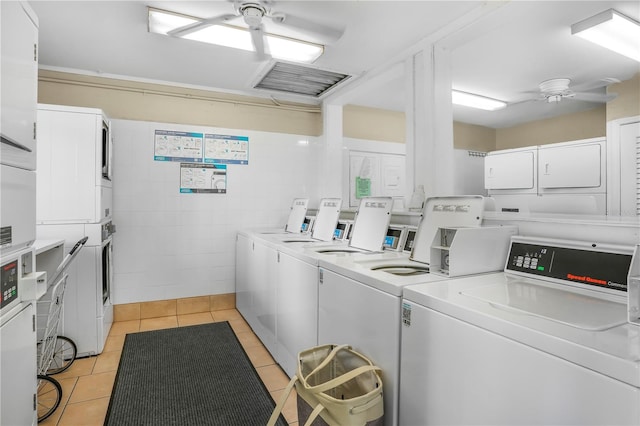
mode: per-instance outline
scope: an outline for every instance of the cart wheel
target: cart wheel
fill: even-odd
[[[68,369],[75,360],[77,353],[77,345],[69,338],[68,337],[57,335],[53,353],[53,358],[47,373],[49,375],[58,374]]]
[[[61,402],[62,394],[62,388],[58,381],[50,377],[43,375],[38,375],[37,400],[38,423],[48,418],[57,408]]]

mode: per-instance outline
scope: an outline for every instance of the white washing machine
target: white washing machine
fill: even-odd
[[[309,200],[308,198],[296,198],[293,199],[287,221],[284,228],[262,228],[250,230],[252,233],[268,235],[271,234],[280,235],[300,234],[306,216]]]
[[[238,308],[254,331],[284,370],[292,377],[297,371],[297,354],[302,350],[317,345],[318,265],[321,256],[308,248],[316,245],[325,249],[333,248],[341,251],[349,245],[343,242],[312,240],[291,235],[259,234],[240,233],[238,239],[238,271],[236,287]],[[381,247],[386,227],[389,221],[392,202],[390,197],[364,199],[355,220],[360,230],[358,234],[362,248],[350,247],[350,249],[362,251],[368,248],[370,234],[381,237],[372,247]],[[338,219],[338,199],[332,199],[319,213],[313,236],[331,239]]]
[[[409,286],[404,289],[402,317],[400,412],[399,423],[403,425],[490,424],[494,425],[593,424],[640,424],[640,327],[627,322],[627,277],[633,248],[592,242],[560,241],[513,237],[504,272],[449,280],[447,282]]]
[[[443,225],[467,226],[464,230],[473,233],[472,239],[462,238],[461,248],[451,243],[447,249],[456,260],[456,266],[459,262],[458,249],[467,255],[469,247],[476,247],[479,241],[491,243],[493,252],[504,258],[508,245],[509,237],[518,230],[513,226],[486,228],[480,227],[486,200],[479,196],[465,197],[442,197],[429,199],[410,254],[397,251],[387,251],[383,253],[336,254],[320,258],[320,268],[318,338],[319,344],[331,343],[348,344],[370,357],[374,363],[382,368],[385,404],[385,424],[394,425],[398,423],[400,378],[400,342],[402,293],[405,286],[420,283],[432,283],[449,279],[449,275],[438,269],[437,273],[429,273],[432,243]],[[487,272],[487,264],[483,262],[484,256],[466,257],[463,262],[470,267],[465,273]],[[493,270],[500,270],[504,262],[500,262]],[[453,262],[450,270],[455,270]],[[500,236],[496,240],[494,234]]]

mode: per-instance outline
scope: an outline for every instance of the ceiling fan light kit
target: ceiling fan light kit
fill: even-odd
[[[269,55],[274,58],[293,62],[312,63],[324,53],[324,45],[309,41],[265,32],[263,28],[263,19],[268,18],[275,24],[298,30],[300,25],[306,27],[306,32],[316,39],[326,38],[330,40],[336,40],[342,35],[341,31],[280,13],[271,13],[271,2],[263,0],[258,2],[235,2],[235,14],[226,14],[206,19],[202,19],[149,7],[148,12],[148,31],[175,37],[193,40],[255,52],[259,60],[268,59]],[[239,18],[248,28],[228,23]]]
[[[605,11],[572,25],[571,30],[573,34],[640,62],[640,23],[612,9]]]

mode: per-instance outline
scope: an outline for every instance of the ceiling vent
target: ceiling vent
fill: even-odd
[[[308,96],[318,98],[338,85],[351,77],[350,75],[294,64],[279,62],[275,62],[268,72],[254,85],[254,88],[280,92],[283,93]]]

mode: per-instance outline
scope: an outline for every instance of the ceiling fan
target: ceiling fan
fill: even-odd
[[[169,31],[168,36],[182,37],[210,26],[230,23],[241,18],[248,27],[256,54],[260,61],[268,57],[268,47],[265,42],[264,19],[268,20],[276,26],[291,30],[305,38],[310,42],[326,45],[335,42],[342,36],[344,29],[339,29],[321,24],[302,18],[272,10],[275,2],[271,0],[256,0],[252,1],[228,0],[233,4],[235,13],[224,14],[206,19]]]
[[[548,103],[555,103],[560,102],[566,99],[571,99],[599,103],[605,103],[615,98],[617,94],[598,93],[592,91],[603,88],[611,84],[620,82],[620,80],[613,78],[605,78],[589,83],[570,87],[571,80],[567,78],[556,78],[543,81],[539,85],[539,91],[536,97],[515,103],[534,101],[544,101]]]

